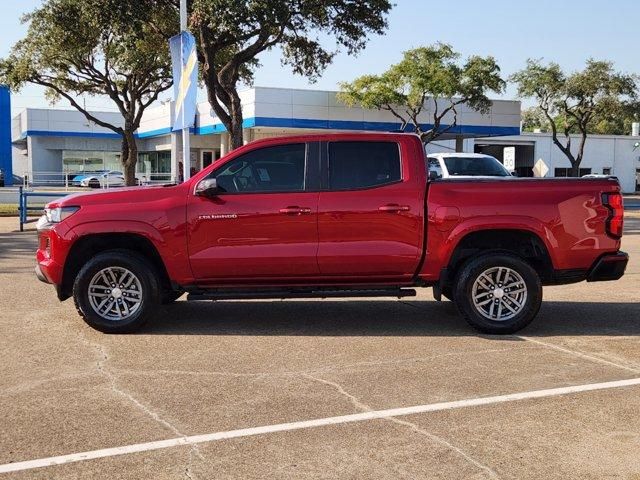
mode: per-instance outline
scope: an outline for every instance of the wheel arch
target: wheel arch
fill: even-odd
[[[160,254],[152,241],[144,235],[137,233],[125,233],[116,232],[112,233],[92,233],[81,236],[74,241],[67,255],[63,271],[62,282],[59,288],[59,297],[64,300],[72,295],[73,281],[82,267],[94,255],[111,250],[126,250],[140,255],[150,262],[158,273],[161,286],[170,290],[171,286],[169,274]]]
[[[490,252],[506,252],[515,254],[529,263],[536,271],[543,282],[548,281],[553,277],[553,261],[547,246],[540,236],[535,232],[527,229],[519,228],[496,228],[475,230],[467,233],[461,237],[453,248],[447,264],[445,278],[440,280],[446,284],[453,280],[456,273],[466,261],[479,253]]]

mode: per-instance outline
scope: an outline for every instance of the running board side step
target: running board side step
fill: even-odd
[[[189,293],[186,301],[229,300],[258,299],[291,299],[300,298],[304,299],[323,298],[352,298],[391,297],[403,298],[404,297],[416,297],[416,289],[393,288],[371,289],[360,288],[356,289],[335,289],[309,288],[311,289],[253,290],[230,289],[218,290],[200,290]]]

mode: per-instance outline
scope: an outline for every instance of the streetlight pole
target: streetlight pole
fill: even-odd
[[[190,179],[190,166],[191,162],[190,145],[190,129],[185,122],[185,111],[184,106],[181,110],[183,128],[182,133],[183,168],[183,181]],[[186,32],[188,29],[187,14],[187,0],[180,0],[180,26],[181,32]],[[183,47],[181,52],[184,52]]]

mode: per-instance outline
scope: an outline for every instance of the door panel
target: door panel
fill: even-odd
[[[318,275],[318,267],[316,258],[317,246],[317,211],[318,193],[286,193],[274,194],[221,195],[217,200],[194,196],[189,202],[189,251],[193,273],[197,280],[226,279],[230,278],[251,280],[256,277],[289,277]],[[298,206],[303,212],[280,212]]]
[[[319,235],[318,262],[321,274],[326,275],[354,276],[406,279],[412,277],[416,269],[422,253],[424,186],[418,187],[415,176],[402,167],[399,146],[392,142],[336,142],[326,149],[325,167],[328,191],[321,192],[318,209],[318,231]]]
[[[208,177],[217,179],[217,194],[205,197],[192,194],[187,206],[189,255],[194,276],[198,282],[223,283],[231,279],[238,283],[250,283],[260,279],[317,276],[319,271],[317,263],[317,215],[318,191],[309,191],[319,175],[317,143],[310,149],[305,143],[293,143],[255,149],[224,162]],[[309,179],[313,173],[316,179]]]
[[[346,275],[359,276],[364,275],[400,277],[412,276],[420,259],[423,221],[417,199],[403,194],[396,185],[364,191],[320,193],[318,212],[319,247],[318,252],[318,262],[321,273],[325,275]],[[401,207],[409,206],[411,210],[385,211],[379,207],[387,207],[389,198],[393,198],[395,203]]]

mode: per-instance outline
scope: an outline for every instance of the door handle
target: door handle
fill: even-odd
[[[380,206],[378,210],[381,211],[386,212],[395,213],[403,211],[408,211],[410,210],[410,206],[406,205],[388,204],[386,205]]]
[[[311,212],[311,208],[306,207],[290,206],[288,207],[282,208],[278,211],[282,214],[295,215],[306,214],[310,214]]]

